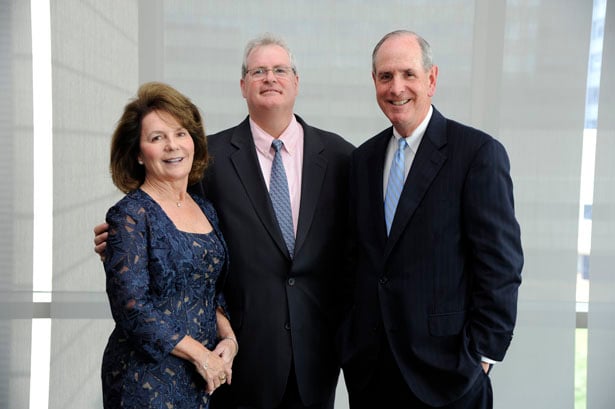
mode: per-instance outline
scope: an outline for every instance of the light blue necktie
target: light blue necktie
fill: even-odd
[[[398,142],[398,148],[393,159],[390,170],[384,202],[385,214],[385,219],[387,231],[387,235],[389,234],[400,196],[404,185],[405,171],[405,159],[404,150],[407,146],[406,138],[400,138]]]
[[[272,164],[269,192],[273,207],[288,250],[292,259],[294,255],[294,245],[295,241],[291,205],[287,179],[280,151],[283,145],[282,141],[276,139],[272,143],[275,152]]]

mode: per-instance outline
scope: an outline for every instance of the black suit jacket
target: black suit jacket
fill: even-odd
[[[345,378],[350,390],[364,386],[377,359],[379,343],[385,334],[392,352],[406,382],[417,397],[432,406],[441,406],[458,398],[467,391],[481,371],[481,356],[502,361],[513,335],[523,260],[519,227],[514,215],[513,192],[508,157],[502,145],[487,134],[445,118],[435,109],[417,152],[401,195],[389,237],[386,233],[383,203],[383,172],[386,148],[392,135],[392,128],[383,131],[355,150],[351,165],[351,202],[353,206],[352,224],[356,230],[355,302],[346,329],[342,352]]]
[[[205,195],[213,202],[220,219],[220,226],[229,249],[230,265],[224,289],[232,326],[239,341],[240,350],[234,362],[232,386],[219,389],[213,396],[213,407],[233,396],[244,404],[259,407],[273,407],[281,401],[293,359],[300,395],[306,405],[327,401],[335,390],[339,373],[339,362],[334,355],[334,334],[340,318],[338,292],[342,264],[339,247],[344,242],[349,161],[353,146],[335,134],[311,127],[297,117],[304,131],[304,150],[300,207],[294,259],[290,258],[277,222],[258,160],[248,117],[238,126],[208,137],[208,148],[213,161],[204,180]]]

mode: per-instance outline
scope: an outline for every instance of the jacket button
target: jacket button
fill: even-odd
[[[291,326],[289,322],[287,322],[284,324],[284,328],[287,330],[290,330],[291,328]]]
[[[288,285],[290,286],[294,286],[295,284],[295,278],[289,278],[287,281]]]
[[[390,280],[386,277],[381,277],[379,280],[379,284],[381,285],[385,285]]]

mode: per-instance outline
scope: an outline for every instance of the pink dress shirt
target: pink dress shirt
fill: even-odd
[[[288,183],[292,213],[294,231],[296,236],[301,196],[302,167],[304,148],[304,134],[303,129],[296,119],[294,115],[289,125],[278,138],[283,142],[282,157]],[[271,145],[274,138],[263,130],[250,117],[250,125],[261,170],[268,190],[274,153],[274,149]]]

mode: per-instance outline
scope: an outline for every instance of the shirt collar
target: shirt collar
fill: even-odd
[[[275,138],[269,134],[260,127],[250,118],[249,120],[253,138],[256,148],[262,155],[273,156],[271,144]],[[287,127],[277,139],[281,140],[284,144],[284,148],[291,155],[295,152],[298,141],[299,143],[300,125],[293,114],[291,121]]]
[[[433,111],[433,107],[430,105],[428,112],[426,116],[423,120],[411,134],[406,139],[408,146],[412,151],[412,152],[416,153],[419,145],[423,137],[430,120],[432,116]],[[393,126],[393,133],[395,141],[398,141],[402,137]]]

